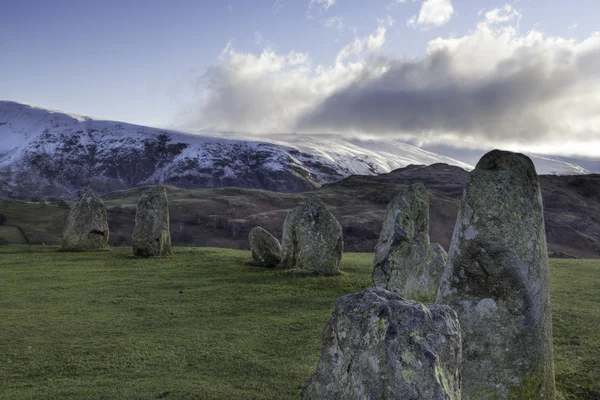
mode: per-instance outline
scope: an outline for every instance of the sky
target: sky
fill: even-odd
[[[232,131],[258,135],[278,133],[328,133],[376,139],[399,138],[425,147],[448,146],[469,149],[500,147],[512,150],[571,156],[600,157],[600,18],[600,2],[596,0],[292,0],[171,0],[115,0],[92,1],[70,0],[3,0],[0,9],[0,98],[104,119],[187,130]]]

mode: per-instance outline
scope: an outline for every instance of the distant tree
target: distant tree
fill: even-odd
[[[0,214],[0,226],[4,225],[6,223],[7,219],[7,218],[4,214]]]

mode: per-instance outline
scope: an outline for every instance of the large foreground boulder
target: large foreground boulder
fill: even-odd
[[[380,288],[371,288],[339,298],[336,306],[323,331],[323,345],[316,373],[311,377],[301,395],[301,399],[348,399],[451,400],[460,399],[461,335],[457,315],[450,307],[404,300],[398,295]]]
[[[436,302],[449,305],[457,312],[463,332],[463,398],[480,400],[493,399],[555,399],[550,297],[547,250],[540,185],[533,163],[525,155],[495,150],[483,157],[469,176],[450,247],[449,257]]]
[[[138,202],[135,220],[135,226],[132,237],[133,247],[133,255],[139,257],[164,256],[171,255],[171,245],[169,215],[168,204],[166,189],[161,187],[146,189],[142,194]]]
[[[289,212],[284,222],[282,244],[282,267],[293,267],[302,272],[326,275],[332,275],[339,274],[339,267],[343,249],[343,238],[341,226],[322,201],[313,197],[297,208]]]
[[[402,189],[398,195],[388,204],[374,259],[373,278],[374,285],[394,292],[405,298],[420,301],[434,302],[447,259],[447,255],[444,249],[437,243],[430,244],[429,231],[429,197],[426,189],[420,182]]]
[[[79,191],[77,196],[71,207],[63,233],[62,250],[69,251],[90,251],[107,249],[109,236],[109,229],[107,219],[107,213],[102,199],[96,195],[92,189],[85,187]]]
[[[280,264],[281,260],[281,246],[278,240],[270,233],[261,227],[254,227],[249,234],[249,244],[253,259],[254,264],[267,267],[274,267]]]

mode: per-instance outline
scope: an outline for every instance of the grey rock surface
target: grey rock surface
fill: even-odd
[[[468,179],[450,247],[448,263],[440,287],[437,302],[448,305],[457,312],[463,332],[463,398],[480,400],[493,399],[555,399],[555,393],[550,296],[546,239],[540,186],[534,166],[529,158],[521,154],[495,150],[483,156]]]
[[[420,183],[416,183],[403,189],[389,204],[387,208],[380,236],[375,251],[373,274],[374,285],[394,292],[408,299],[431,302],[435,301],[440,281],[446,264],[447,256],[443,248],[438,244],[430,244],[429,233],[429,198],[426,188]]]
[[[340,297],[323,331],[323,345],[317,371],[309,380],[301,395],[302,400],[331,399],[347,399],[456,400],[460,398],[461,334],[456,312],[446,306],[420,303],[403,299],[398,295],[380,288],[370,288],[360,292]]]
[[[70,209],[64,229],[61,249],[67,251],[89,251],[106,249],[108,245],[109,235],[109,229],[107,219],[107,213],[102,199],[94,193],[92,189],[85,187],[79,191],[77,196]]]
[[[280,264],[281,260],[281,246],[278,240],[270,233],[261,227],[254,227],[249,233],[249,245],[254,264],[267,267],[274,267]]]
[[[339,274],[339,267],[343,249],[343,238],[341,225],[321,200],[312,197],[299,207],[289,212],[284,222],[282,242],[282,267],[294,267],[299,271],[313,274],[332,275]]]
[[[161,187],[156,187],[145,190],[138,201],[135,220],[135,226],[132,237],[134,256],[140,257],[167,256],[172,254],[171,249],[171,244],[169,214],[167,194],[165,188]]]

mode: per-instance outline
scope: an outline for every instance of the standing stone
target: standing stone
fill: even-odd
[[[135,226],[132,239],[133,243],[133,255],[140,257],[163,256],[171,255],[171,245],[168,204],[166,189],[161,187],[156,187],[145,190],[142,194],[138,202],[135,220]]]
[[[370,288],[365,290],[339,298],[336,306],[323,331],[323,345],[316,373],[311,377],[301,395],[302,400],[339,399],[362,399],[460,400],[461,333],[456,313],[447,306],[420,303],[404,299],[398,295],[380,288]]]
[[[282,244],[282,267],[295,267],[298,271],[317,274],[328,275],[339,274],[339,267],[343,249],[343,242],[342,229],[339,223],[321,200],[312,197],[301,206],[289,212],[284,222]]]
[[[540,184],[533,164],[529,158],[521,154],[495,150],[484,155],[468,179],[450,247],[449,261],[444,274],[436,302],[449,305],[457,312],[463,332],[463,399],[555,399],[549,278],[546,241]]]
[[[281,246],[278,240],[270,233],[261,227],[254,227],[249,234],[249,244],[253,259],[253,262],[258,265],[268,267],[273,267],[278,265],[281,261]]]
[[[68,215],[63,235],[62,250],[69,251],[86,251],[103,250],[107,248],[109,237],[109,229],[107,219],[107,213],[102,199],[96,195],[92,189],[85,187],[79,191]]]
[[[429,199],[427,191],[421,183],[417,183],[402,190],[388,205],[376,251],[372,278],[375,286],[384,288],[400,295],[405,298],[420,301],[435,301],[440,281],[446,264],[447,256],[443,248],[437,243],[430,244],[429,233]]]

